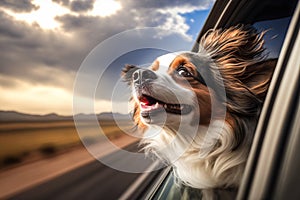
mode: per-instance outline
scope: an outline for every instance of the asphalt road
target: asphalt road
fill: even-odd
[[[128,173],[117,171],[102,164],[98,161],[94,161],[84,166],[76,169],[40,185],[18,194],[10,198],[11,199],[20,200],[18,199],[27,200],[36,200],[40,199],[45,200],[56,200],[83,199],[87,200],[91,199],[103,199],[107,200],[112,199],[118,199],[126,190],[141,174],[137,173]],[[118,151],[106,156],[112,162],[122,162],[127,165],[132,165],[137,164],[141,165],[146,169],[151,165],[152,161],[149,159],[145,159],[144,162],[137,163],[132,160],[129,160]],[[127,150],[133,152],[137,152],[138,148],[136,143],[135,143],[125,148]]]

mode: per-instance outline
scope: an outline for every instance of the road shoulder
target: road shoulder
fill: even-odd
[[[73,150],[62,154],[57,156],[22,165],[18,167],[10,169],[0,172],[0,198],[7,198],[15,194],[30,188],[54,178],[82,166],[95,160],[95,158],[89,154],[85,147],[81,146]],[[102,157],[107,155],[113,152],[116,148],[111,148],[111,144],[102,142],[104,143],[98,144],[97,143],[97,147],[92,147],[98,149],[99,154],[97,154],[98,157]],[[119,138],[118,138],[113,141],[114,145],[122,148],[138,140],[131,137],[124,136]]]

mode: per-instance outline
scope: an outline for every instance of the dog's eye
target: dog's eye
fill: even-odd
[[[192,77],[192,75],[185,67],[181,66],[179,68],[178,66],[177,72],[180,76],[185,77]]]

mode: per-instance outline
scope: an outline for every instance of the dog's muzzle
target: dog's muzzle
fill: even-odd
[[[156,79],[157,79],[157,77],[155,73],[150,70],[146,69],[138,69],[140,70],[136,70],[132,75],[132,78],[134,86],[138,87],[144,85],[142,84],[146,84]]]
[[[165,112],[180,115],[191,113],[192,107],[186,104],[164,102],[164,100],[162,99],[157,98],[156,92],[162,92],[160,91],[154,91],[152,87],[155,81],[159,77],[153,71],[146,69],[139,69],[132,73],[132,80],[136,96],[137,99],[141,109],[141,113],[142,117],[146,118],[150,118],[151,114],[153,116],[162,112]],[[175,95],[174,98],[176,98]]]

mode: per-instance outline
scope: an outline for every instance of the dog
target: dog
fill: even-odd
[[[219,188],[238,187],[240,183],[250,149],[256,125],[270,82],[276,63],[276,59],[266,59],[263,36],[266,32],[259,32],[250,25],[239,25],[224,29],[210,30],[200,39],[198,52],[183,52],[171,53],[158,57],[149,68],[142,68],[132,65],[126,65],[122,72],[122,78],[132,87],[133,118],[137,126],[144,134],[141,144],[146,153],[155,155],[173,167],[176,178],[185,185],[200,189],[209,188]]]

